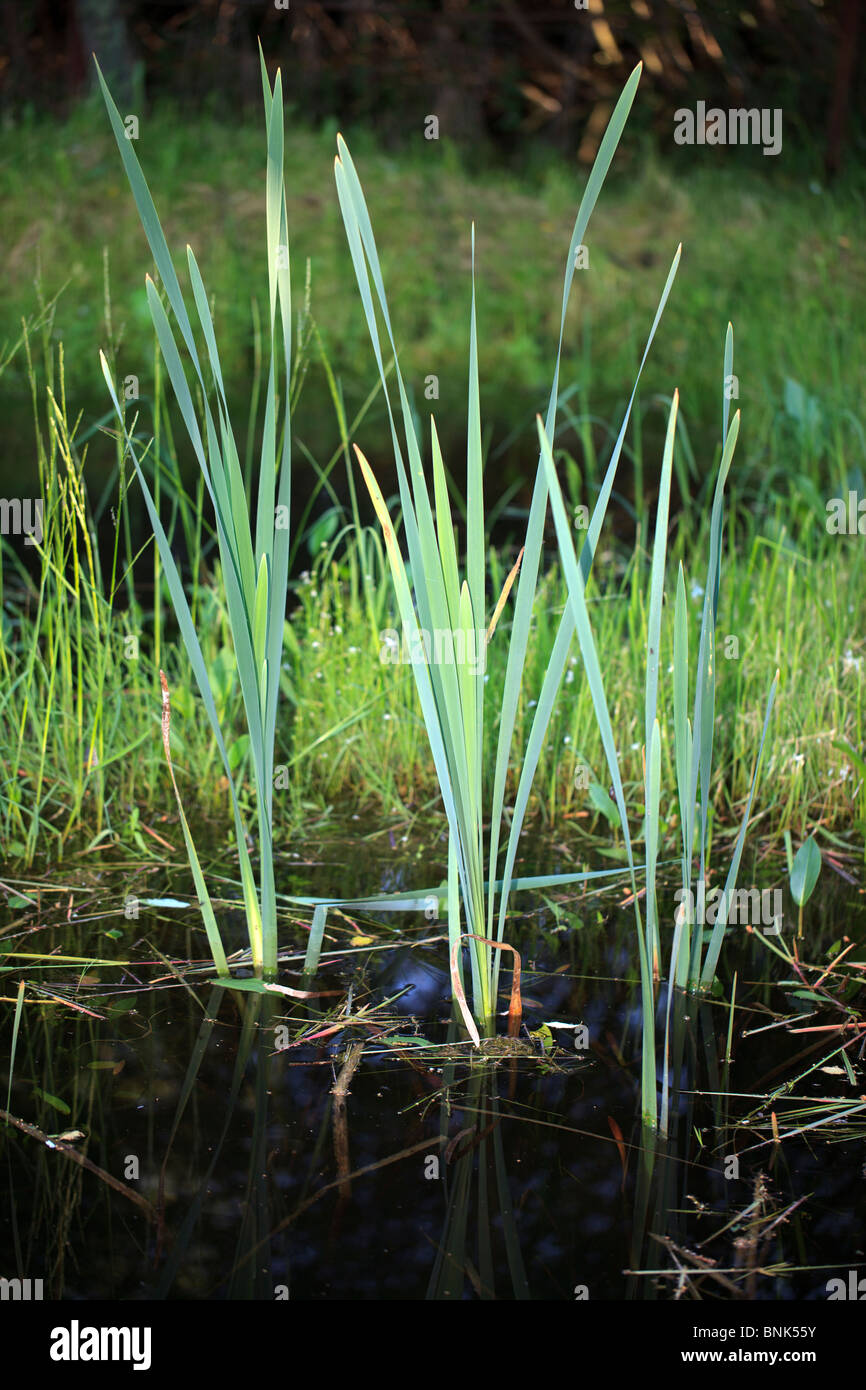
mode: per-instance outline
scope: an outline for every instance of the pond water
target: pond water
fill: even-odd
[[[616,895],[578,891],[523,903],[508,933],[523,962],[523,1026],[518,1043],[474,1060],[450,1011],[445,926],[416,914],[330,917],[321,969],[312,988],[335,993],[309,1000],[220,989],[176,962],[205,951],[191,914],[144,906],[115,954],[149,965],[63,965],[24,976],[60,996],[24,1007],[7,1110],[20,1123],[0,1129],[5,1200],[0,1218],[0,1273],[43,1279],[51,1298],[329,1300],[614,1299],[827,1300],[827,1283],[863,1261],[866,1116],[857,974],[802,977],[753,933],[730,931],[723,958],[724,1000],[736,970],[735,1012],[722,1000],[672,1000],[674,1085],[668,1138],[650,1141],[639,1117],[640,1007],[631,912]],[[36,931],[25,910],[8,916],[5,948],[109,956],[105,917],[88,913],[85,891],[75,921]],[[848,956],[863,963],[864,910],[849,891],[810,903],[799,959],[819,963],[843,936],[857,943]],[[282,983],[298,990],[305,933],[287,919]],[[322,891],[303,866],[284,878],[291,891]],[[391,865],[382,875],[391,887],[411,887]],[[511,970],[502,969],[503,1035]],[[10,1056],[12,1010],[8,1009],[2,1056]],[[4,990],[14,1002],[20,964]]]

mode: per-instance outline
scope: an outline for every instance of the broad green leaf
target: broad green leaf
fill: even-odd
[[[804,906],[811,896],[819,876],[822,862],[820,850],[813,836],[808,836],[795,855],[790,876],[790,887],[793,898],[798,907]]]
[[[592,782],[588,788],[589,798],[596,810],[600,813],[615,827],[620,825],[620,816],[616,806],[606,790],[598,782]]]
[[[70,1108],[63,1100],[39,1087],[34,1085],[33,1090],[33,1094],[47,1103],[51,1107],[64,1115],[68,1115],[72,1113]]]

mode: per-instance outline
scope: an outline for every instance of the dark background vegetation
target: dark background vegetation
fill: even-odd
[[[214,113],[236,115],[239,106],[258,110],[260,90],[255,41],[260,38],[267,58],[283,66],[288,97],[311,124],[333,117],[374,126],[382,139],[398,142],[417,128],[419,106],[438,114],[444,134],[459,141],[491,140],[508,152],[532,133],[565,152],[581,146],[584,159],[634,62],[643,59],[650,82],[638,119],[667,137],[671,108],[703,99],[710,105],[785,105],[789,133],[811,148],[823,143],[828,169],[839,167],[850,127],[861,130],[866,90],[856,79],[860,0],[672,0],[587,0],[580,11],[571,0],[375,0],[285,0],[200,0],[193,5],[164,0],[3,0],[0,51],[0,101],[4,110],[66,110],[94,83],[89,54],[97,50],[118,94],[128,101],[142,91],[148,100],[171,94],[195,111],[207,102]]]

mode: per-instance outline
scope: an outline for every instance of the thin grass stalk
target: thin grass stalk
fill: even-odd
[[[670,492],[679,397],[675,389],[670,409],[664,451],[657,506],[654,543],[650,579],[650,597],[648,618],[645,699],[645,743],[646,781],[645,785],[646,903],[647,932],[655,977],[659,972],[660,943],[655,879],[659,832],[660,763],[660,732],[657,718],[661,623],[665,570]]]

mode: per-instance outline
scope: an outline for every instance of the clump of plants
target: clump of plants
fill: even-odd
[[[658,715],[661,622],[678,393],[671,402],[662,468],[649,589],[645,700],[645,863],[635,862],[614,731],[586,601],[585,592],[639,381],[640,370],[579,556],[553,460],[563,331],[577,253],[627,119],[640,77],[640,65],[626,84],[601,143],[576,220],[566,265],[559,341],[546,419],[538,418],[539,463],[523,547],[485,627],[490,596],[486,591],[481,436],[474,274],[470,316],[466,486],[466,578],[460,579],[446,474],[432,417],[433,505],[430,497],[414,415],[401,373],[377,249],[363,191],[346,144],[338,137],[337,189],[361,297],[388,407],[407,560],[402,557],[394,521],[366,457],[355,450],[382,529],[400,616],[410,648],[416,652],[413,671],[449,826],[449,933],[453,989],[471,1033],[477,1033],[464,1000],[459,945],[468,939],[472,974],[472,1012],[479,1028],[493,1030],[500,964],[506,914],[518,842],[535,773],[575,634],[592,699],[624,838],[634,904],[643,998],[643,1115],[652,1127],[658,1123],[655,1047],[655,984],[661,971],[657,889],[661,779],[661,727]],[[729,422],[729,399],[725,392],[723,453],[712,507],[710,555],[699,647],[693,723],[686,712],[689,683],[688,625],[682,565],[678,575],[673,662],[675,763],[683,841],[682,886],[691,899],[693,842],[699,831],[698,905],[702,903],[707,870],[708,813],[712,766],[715,665],[714,641],[720,583],[724,488],[739,431],[739,413]],[[548,500],[551,504],[568,597],[526,747],[500,875],[505,781],[511,758],[516,707],[521,689]],[[461,640],[464,653],[476,632],[490,640],[516,577],[516,592],[504,684],[497,709],[486,709],[484,672],[432,657],[428,634],[444,631]],[[726,923],[723,905],[706,948],[692,913],[678,914],[667,986],[704,990],[712,986]],[[492,806],[482,805],[481,753],[484,717],[495,719],[499,731]],[[779,673],[771,688],[749,797],[726,882],[725,903],[734,888]],[[406,459],[388,389],[376,304],[393,354]],[[641,363],[641,371],[680,262],[677,248]],[[725,355],[725,381],[732,379],[733,335],[729,326]],[[646,922],[641,918],[637,874],[646,875]],[[665,1068],[660,1121],[667,1127],[668,1086]]]
[[[468,366],[465,563],[461,570],[449,481],[434,419],[430,420],[431,477],[424,465],[425,448],[402,373],[369,211],[348,147],[340,136],[335,171],[340,208],[388,413],[398,484],[397,506],[385,500],[372,465],[356,445],[358,463],[378,520],[448,826],[448,933],[453,993],[473,1042],[495,1033],[501,956],[511,952],[514,963],[508,1032],[519,1024],[519,957],[504,937],[510,894],[533,880],[514,880],[518,843],[554,709],[577,644],[607,763],[631,881],[643,1003],[643,1116],[648,1125],[667,1125],[668,1087],[665,1067],[660,1112],[656,1084],[656,987],[663,974],[657,887],[665,726],[660,714],[661,642],[670,494],[679,401],[675,391],[670,403],[649,578],[644,721],[644,821],[637,836],[630,829],[619,756],[586,594],[641,375],[679,266],[680,247],[673,256],[622,423],[581,545],[577,550],[553,455],[560,395],[560,368],[568,302],[587,228],[624,129],[641,78],[638,66],[627,82],[605,132],[574,223],[565,269],[559,335],[547,411],[536,421],[539,453],[529,516],[519,552],[504,581],[490,575],[485,517],[473,230]],[[255,514],[248,502],[233,433],[209,302],[195,256],[186,248],[201,354],[157,213],[124,126],[100,73],[109,118],[162,283],[162,295],[148,277],[148,303],[169,379],[213,507],[225,595],[245,713],[258,820],[258,878],[207,670],[175,560],[105,358],[102,366],[127,450],[140,480],[180,630],[228,777],[253,966],[267,979],[277,970],[277,928],[273,841],[274,746],[289,569],[291,306],[280,74],[272,87],[261,59],[267,138],[266,227],[270,352]],[[667,975],[669,1014],[672,989],[708,990],[713,983],[726,925],[724,906],[706,943],[700,911],[707,877],[715,695],[715,640],[721,572],[724,490],[740,427],[724,396],[722,454],[709,523],[710,551],[695,675],[694,707],[689,719],[690,658],[684,569],[677,574],[672,662],[673,752],[682,841],[681,875],[685,899],[698,905],[677,914]],[[515,751],[515,730],[537,593],[548,504],[552,508],[566,596],[526,742]],[[216,969],[224,980],[229,974],[218,925],[179,792],[174,784],[183,831]],[[748,799],[726,881],[726,893],[735,886],[778,676],[769,696]],[[506,645],[504,679],[494,704],[485,680],[486,650],[495,641]],[[484,730],[497,729],[492,796],[484,795]],[[307,970],[314,971],[325,922],[320,902],[307,953]],[[171,770],[170,691],[162,674],[164,748]],[[733,335],[729,327],[724,356],[725,381],[733,371]],[[192,362],[197,391],[190,390],[181,356],[181,343]],[[506,808],[506,784],[519,766],[514,804]],[[591,876],[565,873],[544,880],[548,886]],[[463,946],[468,946],[471,986],[463,980]],[[646,917],[639,906],[638,877],[645,880]],[[645,850],[640,863],[633,847],[642,834]],[[389,387],[392,357],[397,400]]]

